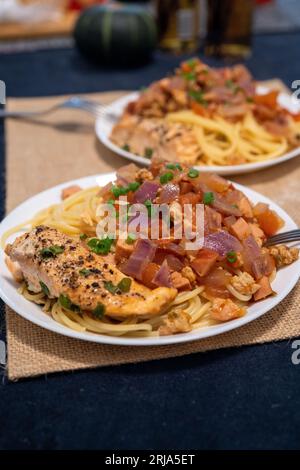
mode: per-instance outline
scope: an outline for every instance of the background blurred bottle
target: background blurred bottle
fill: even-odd
[[[177,53],[188,52],[192,52],[196,50],[198,46],[198,0],[155,0],[155,10],[157,21],[159,40],[159,46],[164,49]]]
[[[254,0],[207,0],[207,31],[205,43],[205,54],[211,56],[217,56],[239,58],[244,58],[250,55],[251,51],[252,16],[253,16],[254,4]]]

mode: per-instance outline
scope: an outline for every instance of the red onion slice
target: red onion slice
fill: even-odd
[[[156,246],[153,242],[148,239],[139,239],[136,244],[135,248],[133,252],[129,258],[121,267],[121,271],[125,274],[132,277],[142,281],[142,275],[143,271],[147,268],[147,264],[151,262],[155,256]]]
[[[230,251],[235,251],[239,252],[242,250],[242,246],[238,239],[233,236],[225,231],[220,231],[208,235],[204,241],[204,247],[212,250],[218,253],[222,257],[226,255]]]

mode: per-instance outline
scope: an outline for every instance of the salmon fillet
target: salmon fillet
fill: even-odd
[[[126,317],[134,315],[157,315],[171,304],[177,293],[176,289],[161,287],[152,290],[138,283],[132,278],[129,293],[119,292],[113,293],[106,289],[107,283],[116,286],[125,276],[111,263],[104,256],[93,253],[82,243],[52,228],[44,226],[38,226],[29,232],[17,238],[12,245],[7,245],[5,250],[11,261],[19,265],[30,290],[34,292],[42,292],[41,283],[47,287],[49,297],[58,299],[60,295],[67,296],[71,303],[78,307],[83,311],[92,311],[100,305],[105,306],[105,315],[112,317]],[[58,254],[46,258],[41,250],[51,247],[61,247]]]

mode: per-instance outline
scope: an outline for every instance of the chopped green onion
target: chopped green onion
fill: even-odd
[[[129,152],[130,150],[130,146],[128,144],[124,144],[122,148],[124,150]]]
[[[140,183],[136,182],[131,182],[133,183],[129,183],[128,187],[128,191],[133,191],[133,192],[137,190],[140,186]]]
[[[70,301],[69,297],[63,294],[60,294],[58,299],[61,306],[66,309],[69,310],[76,312],[80,312],[80,308],[78,305],[74,304]]]
[[[64,251],[64,247],[62,246],[54,245],[49,247],[41,249],[40,251],[40,255],[44,258],[54,257],[60,254]]]
[[[92,274],[92,271],[88,269],[84,268],[80,270],[79,273],[81,275],[85,277],[86,277],[91,274]]]
[[[110,293],[115,294],[117,293],[118,289],[118,287],[114,285],[111,281],[105,281],[104,284],[105,289],[109,291]]]
[[[177,170],[182,171],[182,168],[180,164],[176,163],[175,164],[169,163],[170,164],[166,164],[166,168],[173,170],[179,169]]]
[[[199,176],[199,171],[196,169],[193,168],[189,170],[188,175],[191,178],[195,178]]]
[[[131,287],[132,280],[129,278],[124,277],[118,284],[117,286],[119,290],[123,293],[126,293],[130,291],[130,287]]]
[[[135,242],[136,238],[137,237],[133,234],[128,234],[126,241],[127,244],[133,244]]]
[[[160,182],[161,184],[165,184],[170,181],[174,178],[174,174],[171,172],[167,172],[163,174],[160,177]]]
[[[190,81],[196,81],[197,77],[195,73],[193,72],[183,72],[182,75],[185,80]]]
[[[98,303],[97,307],[92,311],[93,316],[97,318],[98,319],[102,319],[105,313],[105,306],[103,304],[99,303]]]
[[[235,263],[237,260],[237,253],[233,250],[232,250],[228,252],[226,256],[228,262],[233,263]]]
[[[82,241],[83,240],[87,239],[87,235],[83,233],[82,234],[81,233],[79,237]]]
[[[154,213],[154,207],[151,201],[151,200],[147,199],[149,200],[144,201],[144,205],[146,206],[148,213],[149,216],[152,217]]]
[[[208,205],[212,203],[213,203],[214,199],[214,195],[213,192],[204,192],[203,197],[203,203]]]
[[[111,191],[115,197],[116,198],[117,198],[122,195],[126,195],[129,191],[135,191],[140,187],[140,183],[136,182],[131,182],[133,183],[129,183],[128,186],[113,186],[111,189]]]
[[[203,97],[203,92],[201,91],[193,90],[189,90],[188,94],[189,94],[190,97],[198,103],[204,106],[207,106],[208,103],[207,102]]]
[[[106,204],[113,205],[115,204],[115,200],[111,199],[110,198],[107,202],[106,200]]]
[[[195,67],[197,62],[196,58],[190,58],[192,59],[188,59],[185,63],[192,68],[194,68]]]
[[[92,251],[97,254],[107,254],[109,253],[114,240],[112,239],[114,238],[107,237],[102,239],[94,238],[90,239],[87,244],[91,250]]]
[[[105,281],[104,284],[105,289],[107,290],[114,295],[117,294],[126,293],[130,291],[130,289],[132,281],[130,278],[124,278],[116,285],[115,285],[110,281]]]
[[[41,281],[40,280],[40,285],[43,293],[47,296],[49,297],[50,296],[50,292],[49,289],[46,284]]]
[[[144,154],[145,158],[149,158],[149,160],[152,156],[154,151],[152,148],[148,147],[146,147],[144,151]]]

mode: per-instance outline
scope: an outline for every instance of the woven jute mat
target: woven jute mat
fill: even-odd
[[[281,304],[257,320],[236,330],[214,337],[185,344],[153,347],[122,347],[90,343],[65,337],[45,330],[27,321],[8,308],[6,313],[8,348],[8,375],[11,380],[53,372],[144,361],[176,356],[228,347],[275,341],[300,335],[300,286],[299,284]],[[114,170],[126,162],[122,159],[114,155],[101,146],[95,137],[93,119],[82,112],[73,112],[65,110],[38,121],[28,121],[6,120],[6,208],[8,212],[29,197],[54,185],[76,178]],[[269,197],[282,206],[299,225],[300,189],[300,170],[298,159],[294,160],[261,172],[235,177],[233,179],[256,190]],[[9,99],[8,110],[19,110],[45,107],[60,101],[62,97],[30,99]],[[120,96],[121,92],[88,95],[93,99],[106,103]],[[25,221],[30,214],[24,214]]]

